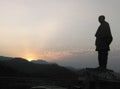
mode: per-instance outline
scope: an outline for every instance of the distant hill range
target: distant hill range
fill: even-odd
[[[50,65],[54,64],[58,65],[56,63],[48,62],[44,60],[38,59],[39,60],[34,60],[30,61],[33,63],[40,64],[46,64]]]
[[[78,78],[78,75],[74,72],[64,67],[58,65],[54,63],[50,63],[43,60],[38,60],[34,61],[34,60],[30,62],[23,58],[16,58],[8,57],[0,56],[0,76],[13,76],[17,77],[15,76],[20,77],[33,77],[44,78],[53,80],[68,81],[74,81],[75,79],[75,82]]]
[[[0,56],[0,60],[11,60],[13,58],[11,57]]]

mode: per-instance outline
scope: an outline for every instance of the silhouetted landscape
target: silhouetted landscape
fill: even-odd
[[[1,81],[2,86],[0,87],[6,87],[6,85],[10,84],[8,83],[12,84],[10,86],[14,85],[15,81],[23,81],[24,84],[28,85],[32,86],[38,84],[40,83],[38,82],[42,82],[39,84],[49,84],[47,85],[51,84],[67,87],[76,83],[78,78],[78,76],[75,72],[71,71],[68,69],[64,67],[62,67],[54,63],[52,64],[50,63],[46,64],[40,63],[42,64],[31,62],[30,62],[22,58],[18,58],[4,57],[1,56],[0,59],[0,78],[4,81]],[[27,84],[26,82],[27,80]],[[35,82],[32,82],[33,81]],[[33,84],[30,84],[31,83]]]
[[[120,74],[112,71],[113,70],[105,70],[107,71],[92,69],[94,68],[89,68],[81,69],[77,70],[71,67],[62,67],[55,63],[50,63],[46,61],[42,60],[34,60],[30,62],[23,58],[16,58],[0,56],[0,85],[1,83],[0,88],[3,89],[29,89],[35,86],[56,86],[63,87],[69,89],[86,89],[86,87],[89,89],[97,89],[98,87],[101,89],[105,89],[106,87],[110,89],[113,89],[113,87],[117,87],[115,88],[118,89],[120,88],[119,83],[120,85]],[[56,89],[58,88],[54,88],[52,89]],[[89,84],[87,83],[90,82]],[[60,89],[62,89],[61,87]]]
[[[120,70],[119,66],[120,62],[120,31],[119,20],[120,14],[119,9],[120,5],[120,0],[0,0],[0,62],[0,89],[120,89]]]

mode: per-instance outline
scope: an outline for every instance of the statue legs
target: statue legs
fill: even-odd
[[[107,63],[108,55],[108,51],[98,51],[98,57],[99,67],[105,69],[107,68]]]

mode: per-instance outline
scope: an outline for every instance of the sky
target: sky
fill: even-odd
[[[109,56],[108,67],[120,71],[118,66],[120,62],[119,57],[120,59],[120,40],[119,42],[120,28],[119,24],[120,22],[120,14],[119,10],[120,6],[120,1],[118,0],[0,0],[0,51],[0,55],[4,56],[17,57],[21,57],[25,58],[28,60],[36,59],[35,60],[41,59],[52,62],[55,62],[61,65],[67,66],[71,66],[77,68],[94,67],[98,66],[97,57],[97,52],[95,52],[95,36],[94,36],[99,25],[98,18],[99,15],[105,15],[107,23],[108,22],[109,22],[111,29],[113,37],[113,41],[111,45],[111,51],[109,52]]]

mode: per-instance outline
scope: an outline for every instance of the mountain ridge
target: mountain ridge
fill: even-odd
[[[64,67],[54,64],[39,64],[27,61],[26,59],[22,58],[9,58],[12,60],[1,60],[0,58],[0,66],[1,66],[6,70],[4,71],[3,72],[1,68],[2,75],[0,76],[5,76],[3,75],[10,76],[15,76],[24,77],[22,76],[28,77],[32,77],[45,78],[55,80],[53,79],[58,80],[65,80],[70,81],[77,80],[78,76],[77,74]]]

